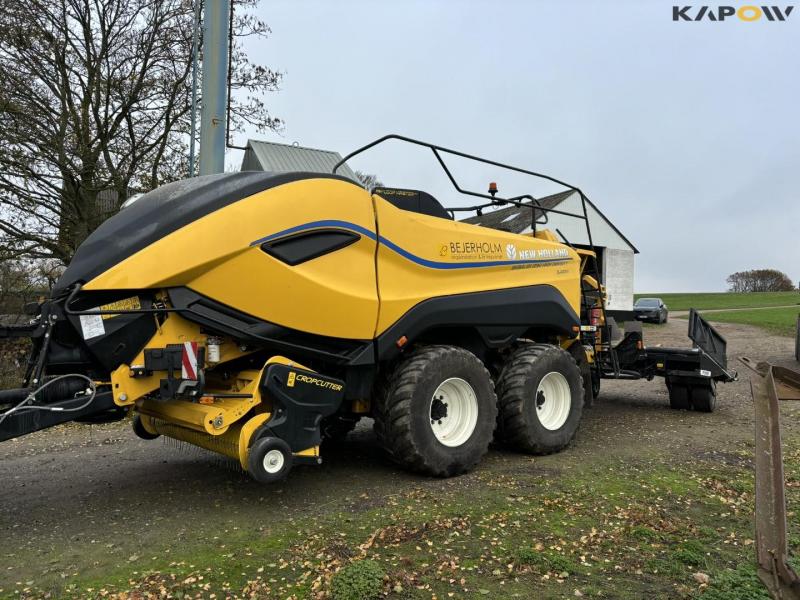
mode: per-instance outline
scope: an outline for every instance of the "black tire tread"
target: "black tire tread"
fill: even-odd
[[[412,397],[425,367],[432,361],[436,361],[453,352],[461,353],[479,365],[491,383],[490,372],[475,355],[465,349],[453,346],[432,345],[420,347],[414,350],[403,360],[397,363],[391,373],[383,379],[377,390],[374,408],[374,430],[380,444],[397,464],[406,469],[435,476],[444,477],[452,476],[472,470],[488,450],[488,442],[485,450],[472,463],[444,469],[429,462],[421,449],[416,446],[411,434],[411,407]],[[496,418],[488,415],[479,418]],[[496,397],[492,405],[497,406]]]
[[[669,395],[670,407],[675,410],[691,410],[691,403],[690,390],[686,385],[680,384],[673,384],[669,389]]]
[[[141,417],[138,413],[134,415],[132,423],[132,428],[136,436],[144,440],[154,440],[161,436],[157,433],[152,433],[145,428],[142,422]]]
[[[498,381],[496,390],[499,401],[498,424],[497,434],[499,439],[504,443],[530,453],[544,455],[556,453],[568,446],[573,437],[557,447],[547,447],[531,442],[527,435],[527,427],[524,415],[524,403],[530,394],[526,385],[529,366],[548,352],[561,352],[569,356],[582,386],[583,380],[579,367],[571,354],[556,346],[549,344],[529,344],[521,345],[512,355]]]
[[[709,413],[714,412],[716,405],[716,390],[712,387],[694,386],[690,391],[692,405],[695,411]]]

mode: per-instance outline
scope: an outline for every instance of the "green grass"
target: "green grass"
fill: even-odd
[[[534,468],[543,458],[522,467],[514,461],[499,464],[513,469],[486,469],[442,483],[421,478],[417,486],[384,496],[379,489],[358,495],[358,502],[327,509],[310,498],[307,510],[285,518],[278,499],[293,502],[299,498],[280,488],[265,488],[260,521],[220,505],[218,527],[180,538],[167,534],[159,544],[147,543],[140,559],[119,560],[103,551],[105,539],[67,539],[64,543],[80,554],[80,563],[44,583],[42,567],[51,564],[50,549],[20,547],[5,565],[26,571],[0,577],[0,598],[97,598],[119,600],[132,597],[309,599],[318,598],[364,598],[381,594],[389,600],[468,598],[559,598],[579,596],[612,599],[679,598],[686,600],[743,600],[767,598],[754,571],[752,446],[749,442],[728,446],[730,462],[702,456],[673,456],[656,447],[641,448],[634,458],[572,455],[559,463],[564,470],[559,475]],[[800,511],[800,443],[797,427],[786,427],[784,441],[788,509],[793,516]],[[142,531],[158,532],[162,526],[147,526],[153,519],[144,512],[130,517],[144,520]],[[192,509],[186,511],[186,529],[198,527]],[[795,548],[800,538],[793,518],[789,537]],[[700,586],[694,575],[700,571],[711,579],[707,586]],[[97,546],[90,558],[83,551]]]
[[[700,596],[704,600],[769,600],[770,596],[756,574],[754,565],[741,565],[735,569],[727,569],[716,576],[713,580],[708,590]]]
[[[795,332],[797,318],[800,311],[800,307],[793,307],[789,308],[772,308],[749,310],[741,310],[726,312],[705,311],[701,313],[704,318],[713,322],[735,323],[759,326],[769,331],[782,335],[793,336]]]
[[[643,297],[661,297],[672,311],[693,309],[704,310],[735,308],[745,308],[777,306],[800,305],[800,293],[794,292],[775,292],[733,293],[728,292],[718,293],[645,293],[635,294],[635,299]]]
[[[292,523],[276,523],[267,531],[229,530],[214,544],[174,548],[170,559],[156,559],[151,566],[131,573],[130,566],[109,567],[101,578],[76,574],[61,585],[45,590],[23,585],[2,589],[2,597],[42,597],[45,592],[69,598],[127,597],[122,591],[158,597],[215,597],[312,598],[323,591],[335,598],[373,597],[381,592],[393,600],[459,597],[516,598],[573,596],[576,589],[584,596],[621,599],[672,597],[720,599],[757,598],[760,591],[752,566],[752,544],[741,546],[752,534],[753,475],[746,465],[734,467],[711,461],[682,462],[680,467],[642,456],[637,462],[629,459],[612,464],[587,464],[571,469],[568,477],[550,479],[534,471],[510,477],[480,472],[471,486],[428,491],[422,486],[394,496],[383,506],[355,513],[345,511],[324,515],[312,511]],[[710,574],[711,584],[704,594],[692,576],[697,570]],[[798,453],[787,452],[787,474],[796,478]],[[791,510],[798,501],[794,489],[788,489]]]

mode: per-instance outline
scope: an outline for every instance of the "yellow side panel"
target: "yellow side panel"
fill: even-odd
[[[341,338],[372,339],[379,310],[375,277],[375,219],[370,195],[358,186],[334,179],[309,179],[285,184],[254,195],[216,211],[170,234],[113,267],[84,286],[86,290],[155,288],[186,286],[217,301],[264,320],[302,331]],[[295,266],[290,266],[266,254],[256,242],[268,236],[299,226],[327,220],[343,221],[372,232],[351,245]]]
[[[376,334],[382,333],[410,309],[427,298],[479,291],[547,284],[559,290],[576,313],[580,313],[579,257],[571,248],[559,243],[401,210],[375,194],[374,199],[380,240],[378,255],[378,275],[381,307]]]

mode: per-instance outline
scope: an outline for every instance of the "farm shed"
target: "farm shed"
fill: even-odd
[[[331,174],[333,168],[342,157],[336,152],[305,147],[293,144],[282,144],[264,141],[248,140],[240,171],[265,171],[277,173],[300,171]],[[349,166],[345,164],[340,167],[337,173],[358,182],[358,178]]]

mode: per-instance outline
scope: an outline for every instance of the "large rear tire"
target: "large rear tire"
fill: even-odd
[[[499,440],[521,451],[537,454],[547,454],[556,452],[566,447],[574,438],[580,423],[584,401],[584,390],[581,372],[573,357],[567,352],[555,346],[547,344],[526,344],[515,351],[509,359],[498,381],[497,392],[499,403],[498,436]]]
[[[596,369],[590,364],[586,358],[586,352],[582,344],[578,342],[571,345],[568,350],[580,369],[583,384],[584,396],[584,407],[592,407],[596,398],[599,393],[600,384]]]
[[[409,470],[442,477],[458,475],[474,468],[487,451],[492,438],[497,410],[496,397],[489,372],[477,357],[465,349],[449,346],[427,346],[416,350],[399,363],[383,384],[375,403],[375,431],[379,441],[395,462]]]

